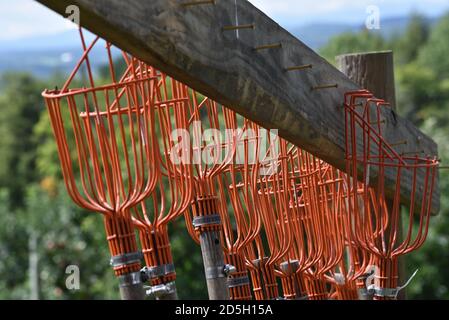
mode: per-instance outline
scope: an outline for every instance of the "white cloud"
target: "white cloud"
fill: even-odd
[[[33,0],[16,0],[12,1],[8,0],[0,0],[0,40],[11,40],[31,36],[57,33],[66,30],[70,27],[62,17]]]

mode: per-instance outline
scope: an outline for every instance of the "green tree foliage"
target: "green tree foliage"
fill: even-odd
[[[419,115],[423,130],[430,135],[437,141],[443,164],[447,165],[449,161],[449,147],[446,140],[449,135],[449,63],[447,58],[449,51],[449,14],[446,14],[432,30],[428,42],[420,49],[417,59],[414,73],[403,77],[404,88],[410,93],[420,91],[419,101],[414,101],[416,110]],[[448,170],[442,170],[440,176],[440,185],[442,197],[441,202],[441,211],[439,216],[433,219],[428,240],[422,250],[410,257],[410,266],[415,265],[421,268],[421,274],[418,280],[413,283],[410,290],[413,297],[424,299],[449,299],[449,190],[449,174]],[[408,78],[413,77],[423,77],[424,73],[428,79],[424,84]]]
[[[380,35],[367,31],[369,30],[364,30],[359,33],[345,33],[335,37],[324,47],[320,50],[320,54],[328,60],[328,61],[335,62],[335,57],[342,54],[362,52],[379,51],[388,49],[388,46],[386,42]]]
[[[24,214],[29,231],[38,234],[38,246],[40,285],[40,298],[45,299],[118,299],[116,285],[112,271],[108,264],[109,256],[101,217],[86,212],[75,206],[69,198],[63,185],[57,184],[53,185],[45,181],[40,185],[36,185],[28,188],[26,199],[26,210]],[[66,286],[66,268],[73,265],[80,269],[80,290],[68,290]]]
[[[448,39],[449,31],[449,13],[442,18],[431,32],[428,42],[419,53],[418,61],[421,66],[433,70],[439,80],[447,80],[449,71],[449,61],[448,57],[449,43]]]
[[[398,65],[396,72],[396,79],[399,84],[397,87],[397,94],[399,102],[398,107],[401,114],[413,122],[418,125],[422,125],[429,112],[430,104],[434,104],[438,98],[438,93],[435,73],[432,69],[426,68],[422,68],[417,62],[412,62],[405,65]],[[426,104],[426,108],[422,107]]]
[[[396,43],[395,47],[395,51],[397,60],[400,64],[405,64],[409,63],[413,61],[417,58],[421,48],[428,41],[430,29],[425,17],[419,14],[413,14],[410,21],[408,26],[404,34],[399,36],[393,37],[390,43]]]
[[[67,194],[61,173],[57,149],[49,119],[41,94],[42,90],[64,82],[61,77],[56,77],[46,82],[38,80],[28,75],[15,75],[11,74],[1,77],[0,106],[2,110],[0,117],[0,151],[2,155],[0,161],[0,299],[26,299],[30,297],[29,259],[31,251],[29,240],[32,236],[37,238],[38,275],[39,279],[39,299],[118,299],[118,284],[109,265],[110,256],[107,244],[102,218],[99,214],[88,212],[77,207]],[[193,241],[185,230],[184,222],[181,218],[171,226],[172,248],[179,277],[178,288],[180,296],[187,299],[206,298],[207,293],[203,275],[200,248]],[[80,268],[80,290],[68,290],[65,283],[68,276],[66,268],[73,265]],[[99,83],[106,83],[108,75],[106,69],[99,73],[105,76],[95,80]],[[76,79],[75,86],[79,85],[80,79]]]
[[[3,88],[0,97],[0,137],[0,153],[2,156],[0,163],[0,188],[8,188],[10,194],[12,207],[17,207],[23,204],[26,185],[36,180],[35,167],[35,144],[32,133],[34,126],[37,122],[44,107],[41,92],[44,84],[28,75],[22,74],[18,75],[8,74],[2,77],[0,81],[0,88]]]
[[[17,212],[10,212],[10,199],[8,190],[4,189],[0,189],[0,276],[0,299],[22,299],[28,297],[28,292],[26,284],[28,280],[27,274],[28,256],[27,244],[28,242],[26,235],[26,227],[17,222]]]

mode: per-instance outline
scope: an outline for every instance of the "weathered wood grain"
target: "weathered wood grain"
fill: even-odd
[[[278,129],[280,136],[339,168],[344,170],[345,144],[343,98],[346,92],[361,89],[356,84],[246,0],[238,0],[237,8],[232,0],[216,0],[214,4],[208,4],[185,7],[181,5],[188,0],[36,0],[64,15],[66,7],[73,4],[79,6],[81,13],[81,24],[86,28],[211,98],[231,108],[244,116],[269,129]],[[386,120],[385,135],[388,141],[410,141],[404,151],[423,150],[425,154],[438,156],[438,148],[434,142],[410,123],[387,109],[383,116]],[[240,25],[254,24],[254,29],[250,28],[235,31],[224,30],[224,27],[235,25],[236,9]],[[433,211],[439,211],[439,191],[435,190],[433,202]],[[293,71],[285,71],[290,67],[312,64],[312,68]],[[326,89],[313,90],[314,87],[335,85],[339,86]],[[404,196],[410,193],[407,187],[411,184],[403,183]],[[392,182],[386,192],[391,195],[395,186]],[[274,47],[260,50],[254,48],[272,45]],[[388,180],[395,181],[392,175]],[[404,203],[408,202],[405,196]]]
[[[200,234],[200,242],[204,267],[206,279],[209,298],[211,300],[229,300],[229,291],[227,283],[228,279],[224,276],[208,276],[209,270],[213,270],[215,274],[219,269],[224,270],[225,266],[224,259],[224,255],[220,239],[221,237],[219,231],[207,231]]]

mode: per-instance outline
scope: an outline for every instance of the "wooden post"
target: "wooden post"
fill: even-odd
[[[220,231],[205,231],[200,234],[200,242],[205,272],[209,298],[211,300],[229,300],[229,292],[227,282],[227,277],[224,273],[225,269],[224,256],[220,239]]]
[[[383,52],[362,53],[341,55],[336,58],[339,70],[341,71],[359,86],[372,92],[378,99],[383,99],[391,104],[392,108],[396,111],[396,100],[395,83],[394,70],[393,51],[385,51]]]
[[[123,274],[118,276],[120,295],[122,300],[145,300],[146,295],[143,287],[142,276],[141,270],[132,272],[130,269],[129,273]],[[112,257],[110,261],[110,265],[116,270],[119,268],[134,266],[140,262],[141,258],[141,252],[134,252]]]
[[[198,235],[201,248],[208,293],[210,300],[229,300],[228,277],[224,258],[224,254],[221,241],[222,223],[220,215],[218,213],[218,198],[214,196],[201,196],[196,198],[192,206],[192,212],[194,217],[193,221],[193,225]]]
[[[339,69],[354,82],[361,87],[370,91],[378,98],[387,101],[395,112],[397,111],[396,98],[393,51],[385,51],[383,52],[376,52],[349,54],[341,55],[336,58]],[[399,284],[403,284],[406,280],[405,273],[405,257],[399,258]],[[399,219],[399,237],[403,240],[403,230],[402,219]],[[403,289],[397,298],[401,300],[406,300],[406,293]],[[391,200],[388,207],[392,208]]]
[[[119,285],[120,291],[120,295],[122,300],[145,300],[145,293],[141,279],[141,275],[139,271],[135,273],[127,274],[119,277],[120,287]]]

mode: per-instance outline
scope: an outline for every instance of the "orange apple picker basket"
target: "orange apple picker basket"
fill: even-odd
[[[190,151],[175,146],[175,139],[171,140],[172,134],[176,130],[186,131],[188,127],[188,108],[189,94],[188,89],[184,84],[167,77],[164,73],[157,72],[158,79],[156,89],[155,99],[153,105],[155,109],[155,126],[156,134],[159,139],[160,150],[154,149],[153,151],[158,157],[157,161],[160,171],[157,187],[152,194],[139,205],[133,209],[133,215],[139,223],[135,223],[138,231],[146,266],[142,271],[143,277],[150,285],[146,292],[148,296],[161,300],[176,300],[178,297],[175,283],[176,275],[168,231],[168,225],[182,215],[190,205],[193,197],[192,174],[192,165],[179,161],[175,161],[175,155],[180,156]]]
[[[398,281],[398,258],[420,248],[426,239],[431,215],[432,197],[436,181],[436,176],[439,164],[434,157],[423,157],[418,155],[400,154],[393,148],[394,144],[389,144],[382,135],[382,128],[381,109],[389,106],[384,101],[375,99],[368,90],[346,93],[345,101],[346,143],[348,183],[350,190],[348,206],[350,220],[348,224],[350,237],[358,246],[369,252],[374,256],[376,273],[374,285],[369,288],[374,294],[374,300],[387,300],[396,299],[399,293],[408,283],[401,287]],[[403,223],[404,234],[402,240],[399,233],[401,214],[401,190],[406,186],[411,190],[407,196],[409,200],[408,211],[404,216]],[[386,201],[386,195],[385,190],[387,185],[394,185],[395,192],[390,202]],[[395,181],[387,181],[386,176],[387,172],[396,177]],[[359,185],[353,182],[352,177],[358,177]]]
[[[111,83],[107,85],[94,84],[92,68],[89,59],[89,54],[99,41],[98,36],[88,48],[82,30],[80,32],[84,54],[62,89],[48,90],[43,92],[57,144],[63,175],[68,192],[75,203],[88,210],[100,213],[104,216],[104,222],[111,255],[111,264],[120,283],[120,291],[123,299],[142,299],[144,295],[141,280],[141,253],[138,249],[134,228],[136,222],[131,213],[131,209],[140,203],[154,191],[160,174],[157,164],[157,140],[154,129],[155,117],[152,104],[157,76],[154,69],[123,53],[125,70],[121,78],[117,78],[118,67],[114,63],[110,44],[106,44]],[[86,70],[88,86],[75,88],[78,81],[75,77]]]

